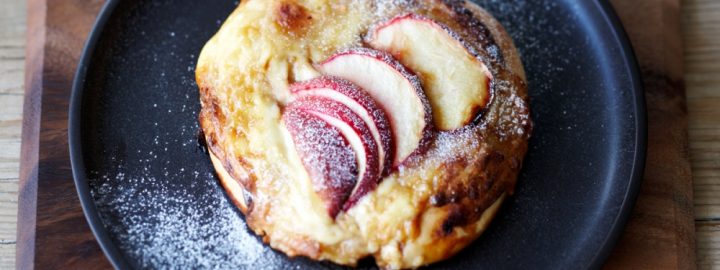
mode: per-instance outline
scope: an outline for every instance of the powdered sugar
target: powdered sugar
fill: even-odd
[[[348,140],[337,127],[331,125],[320,117],[300,107],[290,105],[283,114],[283,121],[292,135],[296,149],[305,168],[309,174],[315,190],[325,202],[331,217],[335,217],[339,212],[342,205],[347,199],[357,182],[359,169],[355,153]]]
[[[356,183],[346,202],[344,202],[343,210],[347,211],[351,207],[368,192],[374,189],[380,177],[382,169],[379,162],[380,158],[377,150],[378,146],[364,120],[348,107],[339,102],[329,98],[314,96],[308,96],[294,101],[292,105],[311,111],[329,124],[339,129],[345,138],[349,141],[356,153],[358,168],[358,178]],[[342,126],[348,127],[343,130]]]
[[[346,80],[336,77],[328,76],[324,76],[313,80],[293,84],[290,91],[298,97],[309,96],[319,96],[340,101],[346,105],[363,119],[375,138],[380,158],[381,174],[385,174],[390,171],[391,159],[394,151],[391,147],[392,141],[389,121],[386,114],[369,94],[357,86]]]
[[[138,175],[127,171],[121,167],[116,175],[101,175],[102,184],[92,192],[103,221],[114,221],[106,226],[110,234],[114,236],[119,248],[127,253],[127,257],[137,260],[137,268],[165,268],[188,267],[208,269],[224,268],[230,266],[256,268],[266,265],[267,261],[277,259],[259,240],[248,232],[241,216],[225,198],[214,193],[199,193],[193,190],[172,188],[168,183],[173,181],[172,177],[162,179],[143,174]],[[189,174],[201,186],[215,182],[214,175],[195,171]]]
[[[391,14],[397,13],[399,10],[403,10],[412,5],[417,5],[416,1],[408,0],[372,0],[371,3],[373,7],[375,18],[382,19]],[[368,1],[366,0],[358,0],[361,1]]]

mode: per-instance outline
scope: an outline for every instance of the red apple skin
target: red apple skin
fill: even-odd
[[[380,107],[377,103],[367,92],[356,85],[342,78],[330,76],[323,76],[312,80],[296,83],[290,86],[291,93],[297,97],[309,96],[313,90],[320,89],[330,89],[350,98],[359,104],[366,112],[368,116],[372,119],[372,123],[365,123],[368,125],[375,125],[379,137],[376,141],[384,151],[382,176],[389,174],[394,156],[394,150],[395,148],[389,121],[385,110]]]
[[[400,21],[408,19],[416,20],[426,22],[434,25],[442,29],[469,52],[472,56],[479,58],[480,54],[471,46],[458,34],[449,27],[434,20],[424,16],[413,13],[406,13],[378,23],[370,27],[367,33],[363,38],[363,42],[372,48],[372,41],[375,37],[376,33],[384,28],[394,24]],[[488,73],[486,75],[492,80],[492,74]],[[388,52],[391,56],[394,53]]]
[[[328,116],[340,120],[350,126],[360,139],[366,157],[358,156],[357,159],[364,158],[366,166],[362,175],[358,175],[357,183],[353,190],[349,195],[348,199],[343,206],[343,211],[347,211],[359,201],[365,195],[376,188],[381,178],[381,169],[379,165],[379,157],[376,141],[364,121],[347,106],[330,98],[314,96],[307,96],[293,101],[291,106],[296,106],[305,110]]]
[[[358,176],[358,170],[355,152],[339,130],[311,113],[298,107],[290,106],[283,111],[282,119],[292,138],[302,163],[310,177],[315,190],[324,202],[329,215],[334,218],[338,215],[356,184]]]
[[[457,33],[446,25],[424,16],[413,13],[405,13],[375,24],[376,25],[371,26],[367,33],[363,38],[363,41],[367,46],[372,47],[372,41],[375,37],[376,33],[382,29],[393,24],[406,19],[410,19],[427,22],[433,24],[442,29],[469,52],[473,56],[480,60],[481,56],[479,52]],[[493,79],[493,75],[489,72],[485,74],[491,80]],[[490,58],[496,58],[502,56],[493,56]],[[388,52],[392,55],[394,53]]]
[[[420,80],[417,75],[394,58],[388,53],[372,49],[361,47],[355,47],[337,53],[321,63],[317,64],[318,70],[323,70],[322,66],[326,64],[348,55],[358,55],[368,57],[382,62],[388,65],[407,81],[409,82],[421,104],[424,112],[424,117],[422,120],[424,124],[417,147],[409,154],[405,157],[399,157],[396,150],[394,161],[391,168],[394,170],[403,165],[409,160],[419,156],[426,152],[436,132],[433,125],[431,105],[422,87]],[[387,108],[378,102],[382,109],[388,114],[392,114],[392,108]],[[400,139],[397,135],[393,133],[395,140]],[[392,117],[387,118],[392,120]],[[391,128],[393,124],[391,121]],[[370,80],[373,78],[367,78]]]

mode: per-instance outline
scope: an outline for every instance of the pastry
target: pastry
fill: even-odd
[[[415,268],[449,258],[471,243],[484,231],[506,197],[513,192],[532,128],[529,112],[525,74],[518,53],[504,28],[487,12],[470,2],[454,0],[243,0],[201,52],[195,73],[202,104],[199,119],[211,158],[223,187],[245,216],[248,227],[272,247],[290,256],[300,256],[353,266],[361,259],[372,256],[379,266],[387,268]]]

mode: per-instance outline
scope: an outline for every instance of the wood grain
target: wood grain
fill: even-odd
[[[632,215],[618,244],[606,266],[610,269],[696,269],[695,252],[695,231],[693,219],[692,191],[692,180],[687,149],[687,113],[683,80],[683,49],[680,30],[680,0],[644,1],[627,1],[617,0],[612,1],[624,25],[633,45],[643,78],[648,116],[648,147],[645,173],[639,197]]]
[[[25,56],[25,38],[26,22],[25,3],[21,1],[7,0],[0,0],[0,24],[0,173],[0,269],[12,269],[15,265],[15,252],[18,197],[18,178],[23,98],[23,83]]]
[[[685,45],[685,79],[687,90],[689,125],[690,152],[693,173],[695,198],[694,202],[696,225],[697,253],[697,264],[700,269],[715,269],[720,268],[720,1],[714,0],[685,0],[683,7],[683,29]]]
[[[73,183],[68,154],[67,135],[67,115],[72,79],[81,50],[103,1],[73,0],[58,1],[28,0],[28,51],[25,103],[20,181],[22,203],[18,213],[20,228],[18,232],[17,267],[21,269],[104,269],[110,266],[90,231],[81,209]]]
[[[720,173],[720,14],[720,1],[706,0],[686,0],[689,2],[684,6],[685,14],[684,18],[686,47],[686,83],[688,90],[688,112],[691,117],[689,132],[691,140],[690,147],[695,183],[696,201],[695,199],[696,218],[702,220],[720,219]]]
[[[19,204],[13,199],[18,190],[17,175],[21,119],[20,114],[23,102],[23,70],[28,69],[25,101],[32,101],[26,106],[23,132],[22,161],[35,160],[35,165],[55,167],[59,171],[39,170],[37,166],[24,166],[21,175],[24,186],[19,192],[45,198],[49,196],[72,197],[72,202],[63,207],[51,207],[48,213],[35,212],[35,200],[21,202],[22,207],[31,208],[20,211],[18,219],[23,226],[18,233],[19,243],[33,243],[25,248],[19,247],[17,261],[19,268],[79,268],[80,260],[92,258],[85,266],[96,268],[109,267],[99,252],[92,237],[69,229],[53,230],[50,224],[87,229],[80,215],[68,213],[79,209],[72,190],[57,193],[46,188],[37,190],[27,183],[53,184],[61,188],[70,189],[69,167],[52,161],[60,155],[39,154],[40,145],[48,146],[55,140],[61,140],[62,144],[48,149],[58,152],[67,151],[64,119],[66,111],[53,111],[60,115],[50,118],[63,124],[55,124],[39,120],[50,112],[40,112],[39,107],[56,102],[66,106],[70,77],[84,37],[101,2],[88,0],[50,1],[52,5],[46,6],[46,0],[29,0],[27,62],[24,69],[25,41],[25,1],[0,0],[0,101],[0,202],[0,269],[11,269],[14,264],[14,210]],[[720,268],[720,165],[720,0],[683,0],[682,17],[687,95],[689,134],[689,148],[694,179],[697,257],[697,266],[702,269]],[[673,257],[660,256],[652,246],[663,246],[681,240],[666,233],[676,224],[667,222],[672,216],[689,215],[687,205],[692,205],[683,193],[668,192],[684,181],[669,181],[659,185],[645,185],[634,220],[628,227],[629,232],[640,230],[641,234],[628,237],[628,233],[607,266],[618,266],[619,261],[635,258],[644,265],[636,264],[637,268],[692,268],[692,264]],[[667,55],[667,51],[682,52],[682,43],[670,41],[670,45],[642,47],[638,55],[643,60],[666,65],[667,58],[677,59],[677,55]],[[664,70],[643,73],[648,76],[666,72],[676,74],[663,83],[671,87],[682,86],[682,61]],[[660,32],[664,27],[650,27],[645,26],[630,33],[641,38],[662,36],[664,40],[674,38]],[[654,4],[660,2],[671,7],[653,15],[655,19],[677,15],[678,0],[647,1]],[[62,247],[69,251],[59,252],[35,247],[40,244],[54,243],[59,241],[70,241]],[[666,204],[668,196],[677,201],[672,207],[660,212],[650,206],[658,200]],[[676,168],[685,164],[669,163],[654,166],[682,175],[686,170]],[[670,126],[677,123],[678,119],[663,120],[665,112],[650,117],[659,125]],[[639,9],[646,13],[654,10],[658,5],[626,10],[625,18],[634,17]],[[47,100],[40,100],[41,89],[49,89],[54,96]],[[29,223],[35,227],[36,216],[50,221],[37,223],[37,229],[27,229]],[[629,242],[651,244],[651,248],[625,245]],[[637,0],[614,0],[614,4],[627,4]],[[48,257],[56,258],[48,262],[34,263]],[[669,132],[673,138],[681,138],[682,134]],[[687,149],[679,149],[678,155],[687,155]],[[46,202],[38,204],[39,210],[50,204]],[[81,241],[72,240],[73,235],[81,235]],[[57,40],[46,45],[46,37]],[[667,106],[676,110],[676,101]],[[43,238],[49,237],[38,242],[34,242],[35,237]],[[46,30],[45,24],[54,25]],[[64,201],[50,200],[56,204]],[[670,145],[678,143],[671,140]]]
[[[42,70],[43,63],[45,36],[45,6],[39,1],[28,1],[27,40],[31,41],[26,48],[25,79],[25,89],[23,113],[22,140],[20,160],[25,166],[21,167],[19,173],[18,224],[23,224],[17,230],[17,240],[20,244],[16,245],[16,269],[28,269],[33,268],[33,261],[34,255],[37,188],[37,167],[30,164],[36,164],[38,156],[38,147],[39,125],[39,106],[42,90],[42,72],[32,72]]]
[[[699,269],[716,269],[720,268],[720,222],[716,221],[704,221],[696,223],[697,245],[697,263]]]

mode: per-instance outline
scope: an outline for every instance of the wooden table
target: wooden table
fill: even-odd
[[[15,264],[15,255],[18,185],[19,156],[20,148],[24,85],[25,39],[26,19],[25,2],[16,0],[0,0],[0,269],[13,269]]]
[[[697,256],[697,263],[700,269],[720,268],[720,0],[683,0],[683,23],[685,51],[685,81],[687,89],[689,120],[690,153],[692,164],[694,184]],[[23,94],[26,16],[26,2],[16,0],[0,0],[0,257],[0,269],[11,269],[15,264],[16,214],[17,213],[18,175]]]
[[[694,204],[696,228],[697,262],[700,269],[720,268],[720,0],[684,0],[683,9],[683,35],[685,47],[685,74],[689,119],[689,141],[694,187]]]

